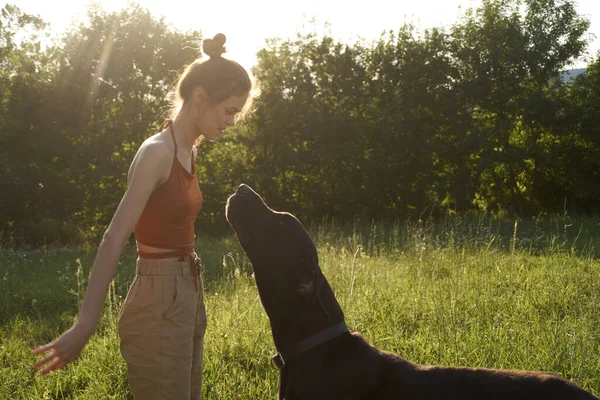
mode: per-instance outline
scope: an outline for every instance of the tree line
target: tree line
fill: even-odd
[[[253,112],[216,143],[203,142],[196,161],[205,202],[195,227],[214,233],[226,228],[222,210],[227,196],[243,181],[264,195],[274,208],[290,211],[307,221],[330,217],[342,222],[360,218],[383,220],[402,218],[428,211],[436,215],[476,211],[525,217],[565,211],[583,214],[596,213],[600,202],[600,54],[593,56],[584,73],[572,81],[560,80],[560,73],[587,51],[589,20],[577,14],[572,0],[485,0],[479,8],[468,9],[451,28],[419,30],[405,23],[393,31],[384,31],[376,42],[341,43],[327,34],[310,33],[266,40],[252,72],[261,86]],[[182,68],[197,57],[202,31],[181,32],[137,4],[111,14],[97,7],[90,9],[86,20],[70,27],[60,38],[45,38],[46,22],[7,4],[0,14],[0,230],[3,241],[33,243],[96,240],[106,227],[126,187],[127,168],[142,140],[156,132],[168,111],[168,93]]]

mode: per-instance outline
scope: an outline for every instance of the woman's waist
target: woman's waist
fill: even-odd
[[[137,248],[137,252],[140,258],[151,259],[159,259],[167,261],[182,261],[182,258],[188,256],[197,257],[194,251],[194,241],[188,244],[174,245],[150,245],[141,243],[136,240]]]

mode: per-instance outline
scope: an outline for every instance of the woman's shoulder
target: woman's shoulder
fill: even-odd
[[[172,152],[174,149],[173,137],[169,134],[168,129],[159,132],[145,139],[141,146],[144,147],[161,148],[168,151],[169,150]]]
[[[154,158],[165,158],[163,157],[172,158],[174,155],[174,145],[172,139],[167,131],[161,131],[151,136],[144,140],[139,149],[138,153],[145,156],[148,155]]]
[[[131,164],[127,178],[131,179],[134,171],[138,171],[143,175],[158,175],[158,179],[161,181],[168,177],[173,160],[174,154],[174,149],[173,142],[169,143],[167,134],[163,131],[149,137],[141,144]]]

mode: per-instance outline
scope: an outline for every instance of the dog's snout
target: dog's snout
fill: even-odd
[[[246,184],[242,183],[243,184],[240,184],[236,192],[242,195],[251,193],[251,189]]]

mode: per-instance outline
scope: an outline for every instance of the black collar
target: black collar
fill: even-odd
[[[279,352],[270,359],[276,368],[281,370],[288,363],[302,354],[344,333],[348,332],[348,329],[344,321],[340,322],[314,334],[290,346],[284,350]]]

